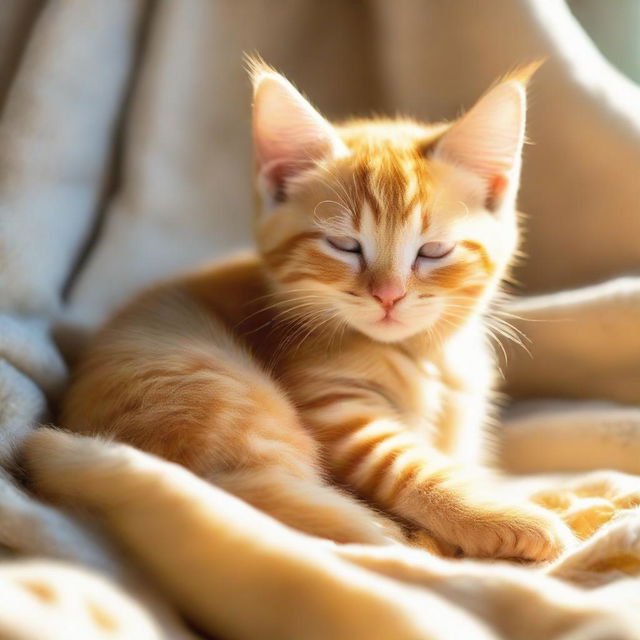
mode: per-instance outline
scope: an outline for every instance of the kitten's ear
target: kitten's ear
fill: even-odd
[[[253,117],[253,135],[259,186],[271,200],[279,201],[285,197],[285,183],[324,157],[346,155],[347,149],[331,125],[295,88],[288,80],[264,64],[256,63],[251,70],[254,92]]]
[[[483,95],[476,104],[447,131],[436,146],[434,157],[466,168],[485,180],[487,188],[486,206],[491,210],[499,206],[506,192],[510,191],[515,195],[520,168],[520,159],[525,134],[526,86],[529,79],[541,63],[535,63],[511,75]]]

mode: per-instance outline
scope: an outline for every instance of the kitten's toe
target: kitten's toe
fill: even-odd
[[[499,510],[476,512],[467,524],[458,529],[458,542],[465,556],[490,558],[515,559],[538,562],[549,561],[559,556],[568,547],[575,543],[575,538],[571,531],[557,515],[544,509],[532,505],[528,507],[506,507]]]
[[[569,528],[556,514],[534,506],[520,508],[503,520],[497,528],[496,533],[500,541],[494,552],[490,555],[497,558],[516,559],[538,562],[550,561],[562,554],[566,548],[575,543],[575,538]]]

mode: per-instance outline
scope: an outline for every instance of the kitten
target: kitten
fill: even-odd
[[[259,61],[252,66],[254,90],[253,124],[259,204],[256,220],[258,254],[228,260],[146,292],[115,316],[99,333],[79,367],[64,404],[62,424],[72,430],[108,435],[179,463],[293,527],[334,541],[379,543],[404,538],[396,520],[422,530],[469,556],[546,560],[556,555],[572,536],[557,516],[533,505],[509,503],[490,482],[481,466],[487,447],[485,426],[495,369],[486,339],[486,318],[517,245],[516,197],[524,132],[526,70],[497,84],[465,115],[452,124],[428,125],[405,119],[369,119],[332,125],[282,76]]]

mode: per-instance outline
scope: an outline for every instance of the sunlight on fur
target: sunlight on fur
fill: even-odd
[[[215,264],[144,293],[118,313],[96,337],[77,371],[64,403],[62,424],[73,431],[106,435],[174,461],[299,531],[340,542],[391,544],[419,540],[421,531],[444,553],[548,561],[574,540],[570,531],[553,511],[509,497],[483,465],[490,457],[489,418],[496,369],[488,337],[499,321],[495,305],[518,243],[516,200],[525,127],[526,84],[535,64],[501,80],[455,123],[430,125],[406,119],[369,119],[330,124],[283,76],[256,59],[250,64],[254,90],[253,123],[258,201],[255,224],[258,253]]]

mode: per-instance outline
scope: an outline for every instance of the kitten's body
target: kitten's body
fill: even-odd
[[[182,464],[294,527],[339,541],[381,542],[402,537],[398,526],[334,486],[339,484],[397,518],[473,555],[546,559],[557,553],[567,535],[561,524],[539,508],[504,503],[485,482],[479,467],[488,448],[483,438],[494,367],[485,342],[484,317],[515,248],[517,233],[513,209],[522,132],[492,132],[514,150],[489,148],[486,163],[466,162],[468,131],[476,118],[486,128],[487,106],[452,127],[429,127],[406,121],[359,121],[332,128],[276,73],[261,67],[256,72],[255,134],[262,205],[257,231],[260,253],[215,266],[151,291],[122,311],[99,335],[85,358],[65,403],[63,425],[79,431],[108,434]],[[521,89],[512,82],[495,100],[520,100]]]

